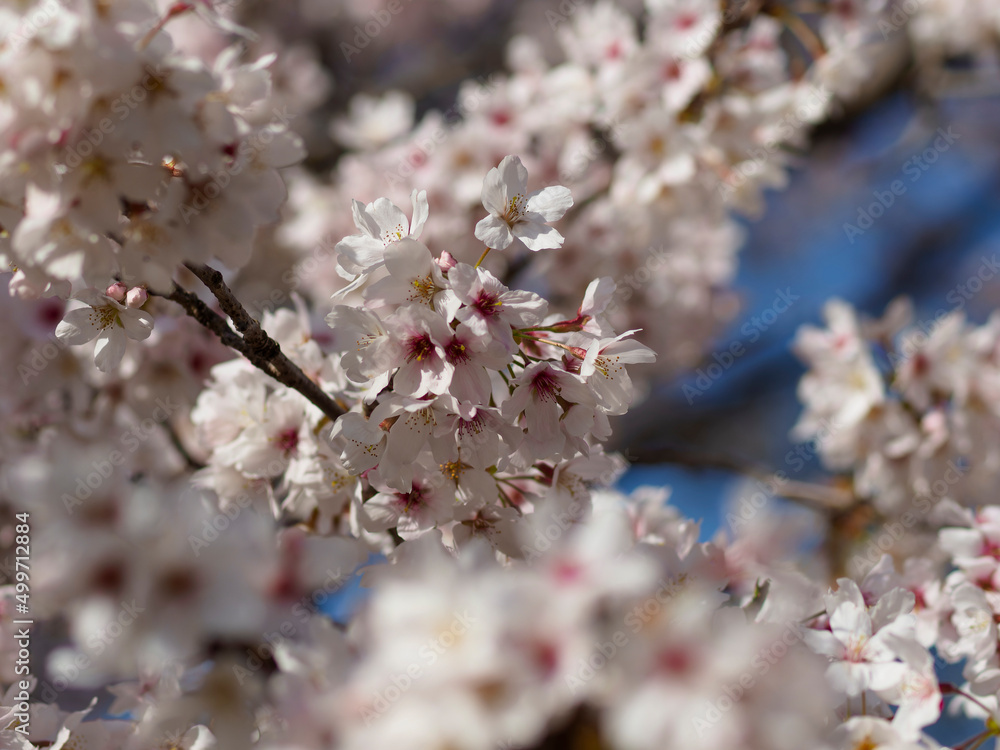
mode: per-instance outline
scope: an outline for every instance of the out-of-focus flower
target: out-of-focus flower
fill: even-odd
[[[126,339],[141,341],[148,338],[153,329],[153,317],[144,311],[127,307],[114,299],[93,289],[86,289],[74,297],[89,306],[68,311],[56,330],[56,336],[67,344],[76,345],[86,343],[96,338],[95,363],[102,372],[109,372],[118,365],[125,353]]]

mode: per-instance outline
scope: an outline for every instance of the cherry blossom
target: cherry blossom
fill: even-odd
[[[124,356],[127,339],[141,341],[148,338],[153,329],[153,317],[133,304],[128,306],[94,289],[86,289],[77,294],[75,298],[89,306],[69,311],[56,329],[56,336],[70,345],[79,345],[97,339],[94,352],[96,366],[103,372],[108,372],[116,367]],[[138,302],[139,298],[133,295],[131,302]]]
[[[878,693],[898,688],[904,674],[903,666],[896,661],[894,652],[886,640],[891,636],[913,639],[914,620],[909,611],[912,607],[912,600],[907,603],[905,597],[884,597],[870,613],[856,585],[851,579],[842,579],[840,591],[828,598],[830,631],[811,631],[806,634],[807,643],[816,651],[833,659],[826,674],[832,686],[850,697],[857,696],[870,689]]]
[[[510,155],[504,158],[497,167],[490,170],[483,185],[482,204],[491,213],[476,225],[475,235],[490,248],[504,250],[517,239],[532,251],[556,248],[562,244],[564,238],[546,223],[559,220],[573,204],[569,189],[561,186],[547,187],[527,194],[527,171],[517,156]]]
[[[30,525],[32,653],[31,674],[21,673],[25,576],[0,585],[0,747],[253,749],[603,746],[626,748],[932,748],[946,705],[983,725],[962,747],[978,747],[999,733],[1000,531],[995,495],[1000,453],[1000,313],[981,323],[957,309],[922,327],[906,299],[871,321],[840,299],[801,326],[792,347],[807,369],[797,388],[803,410],[791,434],[819,455],[816,481],[772,474],[765,507],[737,505],[712,539],[668,501],[691,502],[691,488],[619,490],[631,437],[618,420],[648,393],[697,366],[738,310],[740,214],[758,215],[808,149],[810,127],[867,106],[880,75],[901,64],[930,98],[952,81],[956,59],[971,83],[989,78],[1000,17],[986,0],[908,4],[855,0],[811,7],[704,0],[605,0],[576,7],[505,3],[505,70],[416,94],[395,89],[400,49],[417,92],[437,62],[406,35],[422,28],[450,40],[460,22],[493,22],[489,1],[411,4],[400,23],[390,5],[354,0],[332,11],[322,0],[256,4],[130,0],[36,1],[0,7],[0,260],[9,271],[0,338],[0,545],[19,546]],[[110,708],[67,711],[62,687],[114,696]],[[330,60],[365,36],[345,76]],[[961,667],[961,685],[941,681],[936,658]],[[778,493],[809,508],[787,513]]]
[[[587,349],[586,357],[581,365],[580,374],[595,391],[599,402],[610,414],[623,414],[632,402],[633,388],[623,365],[655,361],[655,353],[643,344],[628,338],[635,331],[629,331],[609,340],[596,340],[590,343]]]
[[[463,304],[455,313],[456,319],[465,324],[473,334],[484,339],[498,340],[511,354],[517,349],[511,329],[531,326],[541,322],[547,309],[547,302],[534,293],[509,289],[487,270],[459,263],[448,272],[448,279],[452,294]]]
[[[337,246],[339,265],[350,278],[359,273],[368,272],[382,263],[386,248],[391,244],[405,238],[418,239],[428,215],[426,193],[414,191],[412,197],[412,220],[408,220],[403,212],[384,197],[366,206],[357,201],[353,202],[354,223],[361,233],[344,238]]]

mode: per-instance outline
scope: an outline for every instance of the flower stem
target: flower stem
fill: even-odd
[[[962,696],[984,710],[992,718],[993,714],[992,710],[975,697],[966,692],[955,685],[950,683],[941,683],[940,688],[942,694],[946,694],[953,693]]]
[[[519,338],[536,341],[544,344],[563,349],[579,359],[584,359],[585,357],[580,354],[578,348],[568,346],[568,345],[550,339],[540,338],[522,333],[515,332],[515,336]]]
[[[987,739],[991,736],[992,732],[988,729],[987,729],[955,746],[954,750],[974,750],[980,746]]]

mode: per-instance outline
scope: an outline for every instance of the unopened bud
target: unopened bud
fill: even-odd
[[[447,251],[443,251],[440,257],[434,260],[444,273],[446,273],[457,264],[456,259]]]
[[[120,303],[124,302],[126,298],[127,287],[122,282],[116,282],[107,287],[105,294],[109,297]]]
[[[590,320],[590,316],[579,314],[574,320],[567,320],[556,323],[551,326],[552,331],[556,333],[564,333],[577,332],[583,330],[584,324]]]
[[[126,303],[127,307],[132,308],[137,308],[142,306],[148,300],[148,294],[145,288],[139,287],[135,287],[127,292]]]

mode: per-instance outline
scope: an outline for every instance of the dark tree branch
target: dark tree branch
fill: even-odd
[[[185,312],[203,326],[217,335],[223,344],[230,348],[235,349],[248,358],[250,354],[242,338],[231,329],[225,319],[203,302],[198,296],[175,285],[174,289],[169,295],[159,294],[166,299],[176,302],[184,308]]]
[[[240,353],[252,364],[282,384],[298,392],[316,406],[331,420],[336,420],[347,411],[339,405],[282,352],[279,344],[266,334],[255,319],[250,315],[225,283],[221,273],[209,266],[185,265],[206,285],[219,302],[221,308],[232,320],[240,334],[234,332],[223,317],[206,305],[197,295],[177,287],[168,295],[160,295],[181,305],[187,314],[217,335],[224,345]]]

